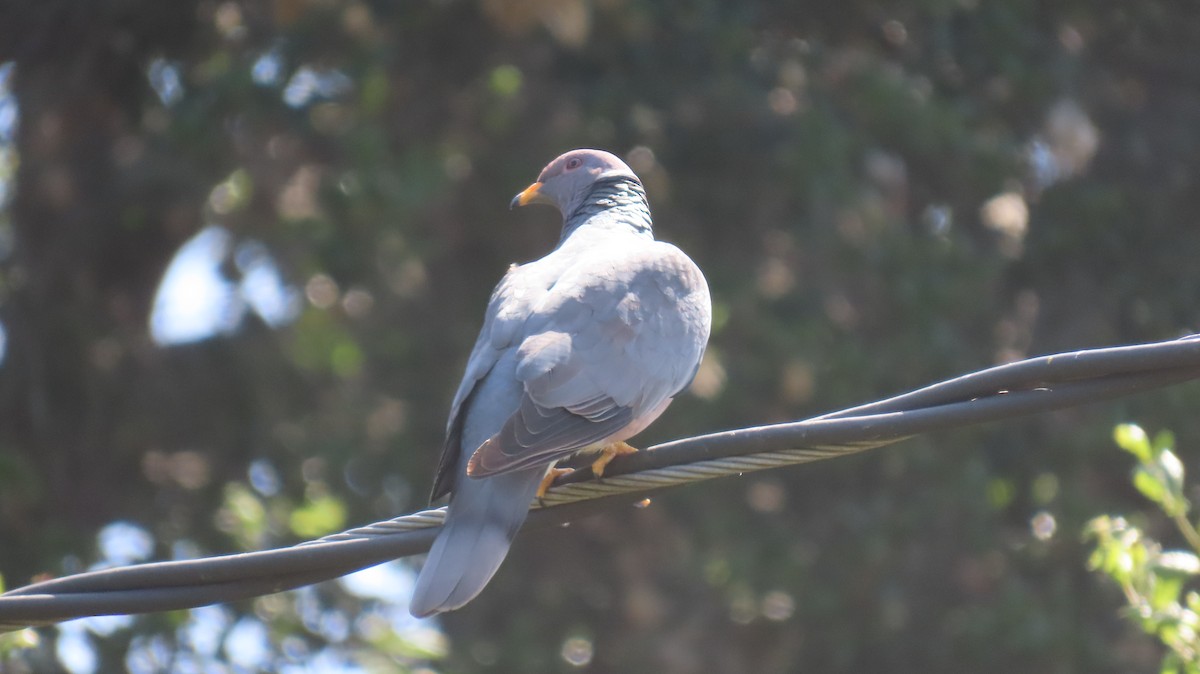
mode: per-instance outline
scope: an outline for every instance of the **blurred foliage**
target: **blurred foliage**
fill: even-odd
[[[0,562],[9,586],[117,561],[98,532],[115,522],[135,522],[149,541],[149,558],[189,557],[273,546],[420,508],[429,485],[447,409],[491,288],[509,263],[540,257],[557,237],[553,212],[504,208],[550,158],[571,147],[600,146],[622,154],[646,182],[659,235],[688,251],[710,279],[719,324],[696,385],[638,443],[813,415],[1027,355],[1173,337],[1196,328],[1200,283],[1197,177],[1200,173],[1200,13],[1169,0],[1108,4],[1073,2],[652,2],[648,0],[446,0],[424,3],[359,0],[45,0],[0,3],[0,62],[19,122],[0,138],[0,321],[6,338],[0,380]],[[1197,437],[1199,389],[1187,386],[1103,405],[928,437],[869,454],[665,494],[644,511],[616,512],[522,539],[487,591],[466,609],[427,624],[403,622],[404,565],[362,591],[342,582],[232,606],[38,630],[36,644],[4,657],[9,670],[59,671],[81,643],[95,650],[95,671],[272,670],[337,663],[362,670],[708,672],[1146,671],[1161,662],[1162,646],[1119,619],[1112,589],[1082,567],[1089,548],[1073,536],[1096,513],[1137,507],[1121,462],[1105,451],[1107,427],[1131,417]],[[219,273],[240,303],[262,250],[300,296],[299,314],[280,321],[244,308],[210,339],[163,347],[147,330],[160,280],[176,251],[208,226],[229,234]]]
[[[1200,671],[1200,592],[1186,588],[1186,583],[1200,575],[1200,535],[1188,517],[1190,506],[1184,494],[1184,469],[1174,452],[1175,440],[1171,432],[1161,432],[1151,441],[1140,426],[1124,424],[1117,427],[1115,437],[1118,445],[1139,460],[1133,476],[1133,483],[1145,497],[1155,503],[1171,520],[1190,550],[1163,551],[1161,543],[1122,517],[1100,516],[1089,522],[1086,531],[1096,545],[1088,563],[1092,569],[1103,572],[1121,587],[1129,606],[1128,615],[1148,633],[1157,637],[1169,650],[1161,665],[1163,674],[1193,674]]]

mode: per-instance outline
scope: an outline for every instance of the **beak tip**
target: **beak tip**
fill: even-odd
[[[524,206],[530,203],[537,202],[543,202],[546,200],[540,192],[542,186],[542,182],[535,182],[521,192],[516,195],[510,203],[510,210],[520,206]]]

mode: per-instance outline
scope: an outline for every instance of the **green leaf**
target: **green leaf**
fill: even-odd
[[[1084,531],[1087,535],[1096,539],[1097,545],[1089,559],[1089,568],[1101,571],[1123,586],[1128,585],[1144,574],[1144,565],[1148,555],[1140,530],[1130,525],[1121,517],[1111,518],[1106,515],[1091,520]]]
[[[1142,462],[1149,462],[1152,456],[1150,442],[1144,430],[1136,424],[1120,424],[1114,428],[1114,440],[1120,448],[1133,454]]]
[[[11,653],[17,651],[36,648],[40,645],[40,639],[37,631],[31,628],[27,628],[14,632],[0,634],[0,655]],[[0,661],[0,667],[4,663]]]
[[[1161,481],[1168,497],[1168,502],[1164,504],[1164,509],[1171,516],[1186,514],[1189,504],[1183,494],[1185,470],[1183,464],[1173,452],[1168,449],[1164,449],[1157,455],[1155,464],[1161,474]]]
[[[522,73],[517,67],[510,65],[502,65],[495,68],[491,73],[489,79],[489,88],[495,93],[504,98],[510,98],[516,94],[520,89],[522,84]]]
[[[364,112],[370,115],[380,114],[384,110],[388,100],[389,92],[389,82],[386,69],[376,66],[368,70],[361,80],[360,89],[360,96],[361,106]]]
[[[1181,664],[1179,661],[1178,657],[1173,654],[1169,654],[1163,658],[1161,665],[1160,674],[1184,674],[1185,670],[1181,669]]]
[[[1152,444],[1152,447],[1155,452],[1168,451],[1173,451],[1176,446],[1176,439],[1174,433],[1168,429],[1164,429],[1155,434]]]
[[[241,483],[233,482],[226,485],[223,504],[216,517],[219,529],[235,537],[247,549],[258,547],[261,543],[266,530],[266,510],[261,500],[249,487]]]
[[[344,528],[346,516],[345,507],[339,499],[331,496],[319,496],[309,501],[291,514],[289,522],[292,532],[303,538],[315,538]]]
[[[1200,613],[1200,594],[1193,590],[1186,593],[1184,603],[1188,609],[1190,611],[1194,613]]]
[[[986,487],[986,493],[987,499],[992,508],[998,511],[1002,510],[1011,504],[1015,496],[1015,486],[1012,481],[1000,478],[996,478],[989,481]]]
[[[249,204],[253,191],[253,180],[250,173],[242,167],[234,171],[222,182],[213,188],[209,197],[209,205],[216,214],[223,215],[233,213],[244,209]]]
[[[349,339],[345,339],[338,342],[333,348],[331,354],[331,368],[333,372],[344,378],[352,378],[361,372],[365,357],[357,343]]]
[[[1151,605],[1156,612],[1173,612],[1179,608],[1178,601],[1183,588],[1184,576],[1169,572],[1159,574],[1157,569],[1154,575],[1155,580],[1148,598]]]
[[[1163,505],[1168,493],[1167,486],[1164,484],[1160,475],[1144,466],[1140,466],[1135,469],[1133,480],[1133,484],[1143,496],[1155,503]]]

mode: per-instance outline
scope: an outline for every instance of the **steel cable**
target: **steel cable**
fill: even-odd
[[[1102,401],[1200,378],[1200,339],[1192,336],[1174,341],[1064,353],[1006,364],[956,378],[892,398],[796,422],[728,431],[674,441],[613,461],[603,480],[594,480],[588,467],[563,477],[532,510],[523,531],[553,526],[618,505],[636,502],[649,493],[679,485],[840,456],[890,444],[917,435]],[[126,614],[181,609],[254,597],[332,579],[382,562],[427,551],[444,516],[444,507],[410,514],[286,548],[189,560],[159,562],[88,572],[32,584],[0,595],[0,632],[86,616]]]

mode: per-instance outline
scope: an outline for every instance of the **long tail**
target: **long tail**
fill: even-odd
[[[513,539],[527,515],[529,506],[545,471],[540,467],[478,479],[461,476],[451,500],[444,525],[433,545],[418,578],[410,606],[411,614],[420,617],[456,609],[477,596],[494,574],[506,556]]]

